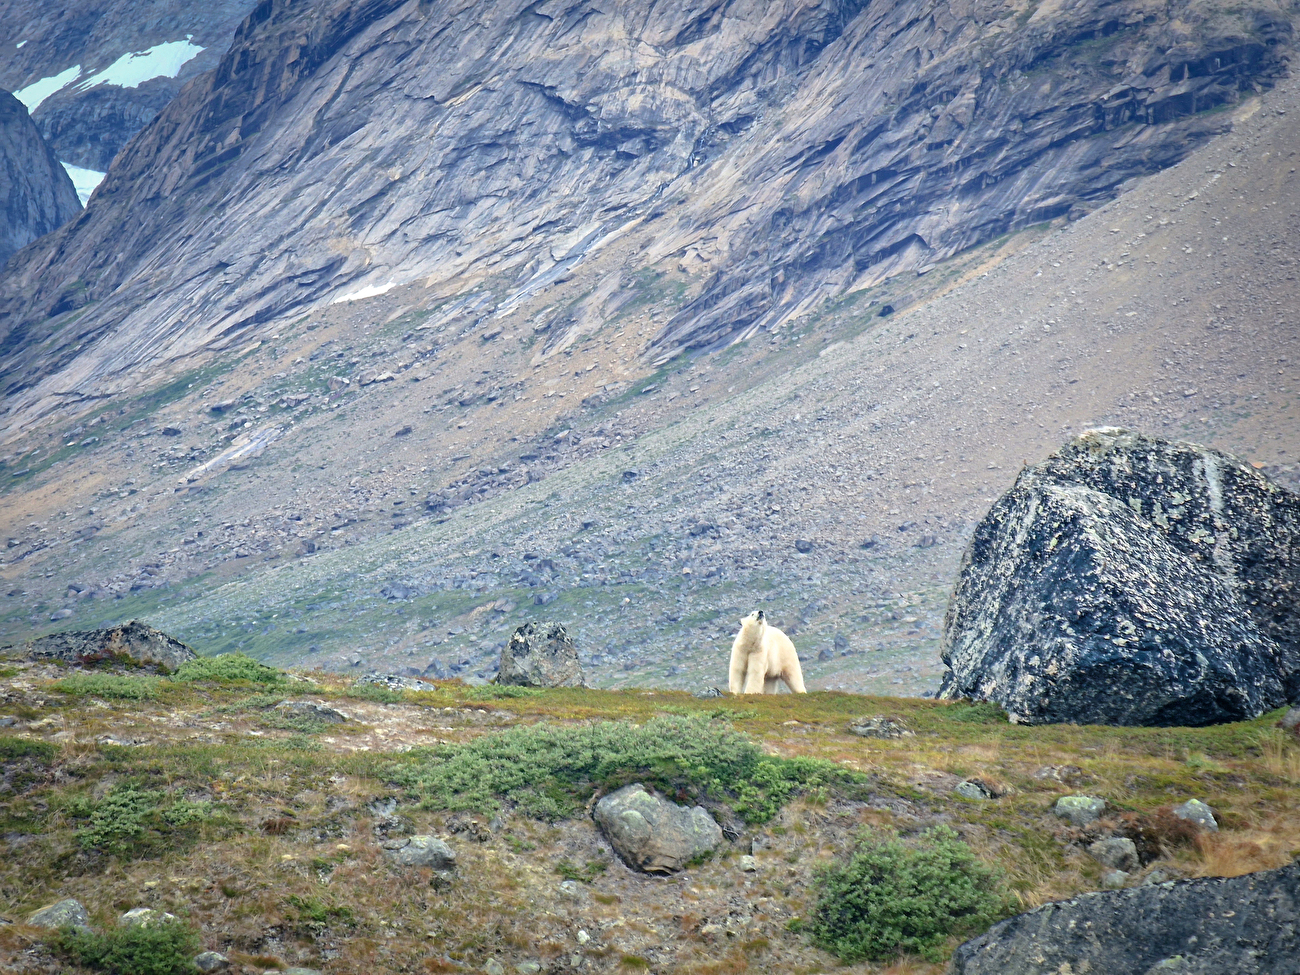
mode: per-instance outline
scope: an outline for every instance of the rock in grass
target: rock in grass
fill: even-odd
[[[1104,866],[1127,873],[1137,870],[1141,866],[1135,843],[1130,839],[1122,837],[1113,837],[1096,841],[1088,846],[1088,851],[1091,856]]]
[[[145,907],[139,907],[129,910],[120,916],[118,923],[124,926],[143,927],[151,927],[166,923],[174,922],[178,919],[172,914]]]
[[[914,733],[901,722],[881,715],[873,715],[855,719],[849,726],[849,731],[857,736],[884,739],[895,739],[905,737],[913,737]]]
[[[503,685],[538,687],[585,687],[583,672],[576,648],[563,625],[558,623],[530,621],[517,628],[501,654],[499,672],[494,682]]]
[[[1082,827],[1100,818],[1106,807],[1105,801],[1097,797],[1080,795],[1060,797],[1054,807],[1055,815],[1070,822],[1073,826]]]
[[[594,817],[618,855],[632,868],[650,873],[670,873],[682,869],[693,859],[714,850],[722,841],[722,830],[711,815],[701,805],[688,809],[649,793],[642,784],[637,783],[622,788],[602,798],[595,807]]]
[[[132,621],[117,627],[86,631],[72,631],[52,634],[29,641],[21,648],[28,658],[34,660],[59,660],[83,666],[115,658],[124,658],[141,665],[153,665],[166,672],[173,672],[186,662],[197,658],[192,649],[165,633],[138,621]]]
[[[346,714],[320,702],[286,700],[276,705],[276,710],[292,718],[297,718],[329,724],[336,724],[345,722],[349,719]]]
[[[1122,888],[1127,884],[1130,874],[1124,870],[1114,869],[1106,872],[1102,878],[1102,885],[1104,889],[1113,890]]]
[[[1191,975],[1290,975],[1300,954],[1300,861],[1283,868],[1231,878],[1200,879],[1086,894],[1071,900],[1052,903],[1001,922],[986,933],[957,947],[950,970],[956,975],[1037,975],[1064,971],[1145,975],[1176,970]]]
[[[194,958],[195,967],[201,972],[205,973],[222,971],[228,968],[230,964],[229,959],[221,953],[213,951],[204,951]]]
[[[1279,724],[1282,729],[1300,737],[1300,707],[1293,707],[1288,710],[1280,720]]]
[[[1189,821],[1209,831],[1217,832],[1219,828],[1211,807],[1196,799],[1191,799],[1175,807],[1171,810],[1173,814],[1181,819]]]
[[[941,653],[947,669],[939,696],[997,701],[1019,722],[1173,726],[1194,726],[1253,718],[1290,700],[1300,700],[1300,500],[1245,463],[1207,448],[1107,428],[1087,432],[1038,465],[1026,469],[979,525],[966,552],[944,626]]]
[[[439,871],[450,871],[455,869],[457,860],[455,853],[445,841],[431,835],[416,835],[408,837],[389,839],[382,844],[386,854],[394,863],[403,866],[430,867]]]
[[[89,929],[89,916],[84,906],[75,899],[65,899],[37,910],[28,919],[28,924],[35,927],[54,928],[69,926],[78,929]]]
[[[371,685],[383,687],[397,691],[407,690],[420,691],[429,691],[436,690],[436,684],[414,677],[390,674],[370,674],[357,679],[355,683],[359,685]]]
[[[994,792],[979,780],[964,780],[956,785],[953,789],[954,794],[964,798],[976,800],[990,800],[995,798]]]

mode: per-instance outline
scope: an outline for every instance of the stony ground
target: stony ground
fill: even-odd
[[[692,265],[667,258],[639,300],[564,350],[550,350],[532,326],[582,296],[563,280],[506,315],[492,315],[494,282],[453,301],[414,288],[319,309],[260,344],[143,381],[139,400],[8,445],[0,512],[6,637],[142,616],[206,652],[239,648],[281,663],[483,677],[515,624],[541,615],[569,625],[596,685],[694,688],[724,682],[726,651],[738,617],[760,605],[796,638],[810,687],[920,694],[938,685],[937,635],[959,557],[974,524],[1021,469],[1088,425],[1117,424],[1232,451],[1294,489],[1300,486],[1297,245],[1297,87],[1291,82],[1233,108],[1234,129],[1171,170],[1136,183],[1114,203],[1076,222],[1040,227],[964,255],[919,277],[895,278],[786,329],[715,354],[657,364],[644,355],[657,323],[702,285]],[[625,260],[614,244],[598,260]]]
[[[64,896],[80,899],[100,926],[137,905],[169,911],[199,927],[206,947],[225,952],[243,973],[302,963],[331,972],[545,971],[803,972],[939,972],[915,959],[847,968],[813,947],[792,921],[809,913],[811,880],[818,866],[846,853],[861,827],[896,829],[907,837],[939,822],[955,826],[983,861],[999,868],[1013,905],[1026,907],[1100,886],[1102,869],[1083,847],[1135,817],[1196,796],[1213,806],[1221,832],[1150,835],[1166,847],[1129,880],[1137,884],[1158,869],[1170,876],[1231,875],[1281,865],[1299,854],[1300,747],[1276,728],[1277,714],[1249,723],[1205,729],[1024,728],[989,719],[962,705],[828,693],[703,701],[679,692],[555,690],[515,698],[452,681],[424,693],[378,693],[317,671],[273,687],[215,683],[149,685],[153,696],[135,700],[62,684],[70,670],[14,661],[0,675],[0,916],[0,969],[18,973],[75,972],[42,947],[41,932],[22,923],[34,909]],[[388,764],[418,746],[459,741],[536,721],[644,720],[656,714],[710,714],[756,737],[770,754],[825,758],[868,775],[864,794],[797,798],[768,823],[738,829],[712,859],[670,877],[648,877],[625,868],[586,814],[548,824],[511,811],[424,812],[390,781]],[[83,845],[86,808],[126,783],[166,792],[204,809],[202,822],[167,837],[143,833],[127,856]],[[421,831],[444,836],[460,860],[449,886],[425,870],[397,868],[382,855],[383,840]],[[1081,831],[1050,812],[1058,796],[1079,792],[1104,797],[1114,817]],[[323,727],[288,727],[273,705],[283,700],[318,702],[347,714],[348,721]],[[915,733],[896,740],[860,738],[847,730],[853,718],[885,714]],[[991,801],[961,798],[953,788],[976,777],[1000,795]],[[757,869],[746,872],[739,857],[753,851]]]

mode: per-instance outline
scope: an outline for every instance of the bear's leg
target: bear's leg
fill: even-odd
[[[799,666],[796,662],[793,666],[787,667],[781,676],[788,689],[793,693],[801,694],[806,693],[806,689]]]
[[[744,693],[749,694],[762,693],[764,685],[766,668],[762,660],[751,657],[748,662],[744,686]]]

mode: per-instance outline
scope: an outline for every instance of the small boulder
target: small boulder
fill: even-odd
[[[298,718],[330,724],[342,723],[348,721],[348,716],[344,713],[319,702],[287,700],[278,704],[275,709],[289,717]]]
[[[517,628],[501,654],[497,684],[534,687],[579,687],[586,686],[576,647],[561,623],[530,621]]]
[[[708,699],[719,698],[725,696],[725,692],[714,686],[710,686],[694,693],[694,697],[702,699]]]
[[[456,868],[456,854],[445,841],[430,835],[415,835],[413,836],[387,840],[382,844],[387,856],[395,863],[401,866],[430,867],[438,871],[450,871]]]
[[[186,662],[196,658],[194,651],[186,645],[159,630],[138,621],[132,621],[117,627],[86,631],[72,631],[52,634],[29,641],[23,648],[27,657],[36,661],[53,659],[84,666],[114,658],[126,658],[140,665],[152,665],[165,672],[173,672]]]
[[[1081,795],[1060,797],[1054,807],[1055,815],[1066,820],[1076,827],[1082,827],[1100,818],[1106,807],[1105,801],[1097,797]]]
[[[205,951],[194,957],[194,966],[204,973],[223,971],[231,965],[229,959],[221,953],[214,951]]]
[[[1104,866],[1129,873],[1138,869],[1140,865],[1137,849],[1133,840],[1122,837],[1113,837],[1096,841],[1089,845],[1088,852],[1092,857]]]
[[[1037,770],[1033,775],[1036,780],[1043,781],[1053,781],[1068,785],[1072,785],[1083,778],[1083,771],[1079,766],[1067,764],[1068,765],[1059,765],[1045,766]]]
[[[28,919],[28,924],[35,927],[54,928],[69,926],[78,929],[89,929],[90,922],[88,913],[83,905],[75,899],[65,899],[37,910]]]
[[[119,919],[119,925],[134,927],[152,927],[162,924],[177,921],[176,917],[172,914],[145,907],[139,907],[126,911]]]
[[[742,855],[739,859],[739,867],[742,872],[756,872],[758,868],[756,858],[752,855]]]
[[[885,739],[894,739],[914,736],[913,732],[902,723],[893,719],[880,715],[874,715],[855,719],[849,726],[849,732],[862,737]]]
[[[1191,799],[1175,807],[1171,810],[1173,814],[1181,819],[1192,822],[1204,829],[1213,832],[1217,832],[1219,828],[1211,807],[1196,799]]]
[[[1182,871],[1172,864],[1154,864],[1142,882],[1143,885],[1154,885],[1182,879],[1184,875]]]
[[[354,682],[358,685],[364,686],[368,685],[384,687],[393,690],[431,691],[436,690],[436,685],[428,681],[415,677],[390,674],[371,674],[359,678]]]
[[[977,779],[960,781],[953,789],[954,794],[964,798],[975,800],[990,800],[996,797],[994,791],[983,782]]]
[[[1282,729],[1289,732],[1294,735],[1300,736],[1300,707],[1292,707],[1284,714],[1279,723]]]
[[[714,850],[722,842],[722,830],[711,815],[701,805],[688,809],[649,793],[642,784],[637,783],[622,788],[602,798],[595,807],[594,817],[617,853],[630,867],[649,873],[670,873],[681,869],[694,858]]]
[[[1123,888],[1126,884],[1130,876],[1128,872],[1121,870],[1109,870],[1102,876],[1102,884],[1104,889],[1111,890]]]

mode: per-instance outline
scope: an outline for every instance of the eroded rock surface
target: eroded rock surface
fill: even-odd
[[[530,622],[516,629],[507,645],[502,650],[498,675],[496,679],[497,684],[536,687],[584,687],[583,672],[575,645],[562,624],[553,622]]]
[[[21,247],[54,230],[76,216],[82,210],[72,181],[42,137],[22,103],[8,92],[0,91],[0,267]]]
[[[191,648],[165,633],[138,621],[131,621],[120,626],[106,629],[57,633],[29,641],[21,649],[30,659],[56,659],[83,665],[91,664],[116,657],[124,657],[142,665],[153,665],[166,672],[173,672],[182,664],[197,657]]]
[[[1087,432],[1042,463],[1026,469],[975,530],[945,621],[942,654],[947,670],[940,696],[996,700],[1018,721],[1136,725],[1196,725],[1246,719],[1300,697],[1300,500],[1246,464],[1207,448],[1108,428]]]
[[[682,869],[694,858],[714,850],[723,840],[721,828],[705,808],[698,806],[689,809],[649,793],[641,783],[624,787],[602,798],[596,805],[594,817],[619,856],[631,867],[649,873],[669,873]]]
[[[1283,868],[1227,879],[1213,878],[1136,887],[1120,891],[1090,894],[1051,904],[999,923],[985,934],[957,947],[951,967],[955,975],[1037,975],[1044,972],[1084,971],[1146,975],[1172,971],[1189,975],[1292,975],[1300,954],[1300,862]]]

